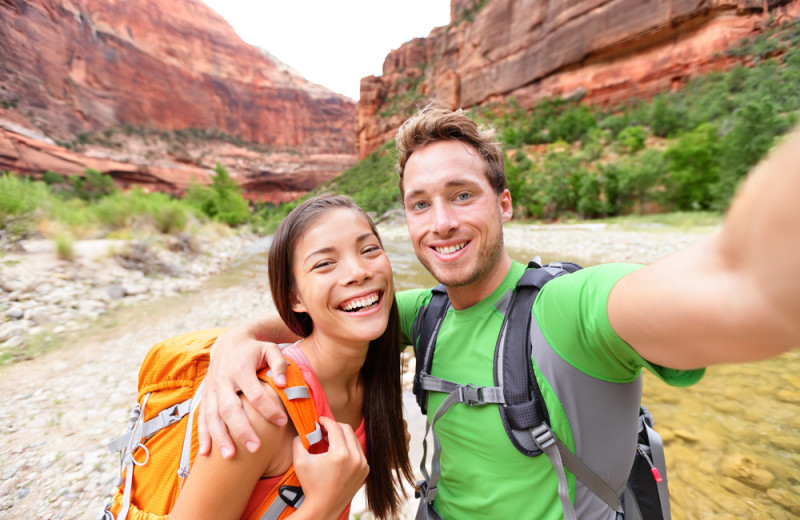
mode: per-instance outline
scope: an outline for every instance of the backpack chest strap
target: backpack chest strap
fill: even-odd
[[[469,406],[491,404],[502,404],[506,402],[501,388],[480,386],[470,384],[464,385],[436,377],[424,372],[420,374],[420,384],[422,389],[428,391],[450,394],[454,394],[454,399],[453,403],[458,402]]]

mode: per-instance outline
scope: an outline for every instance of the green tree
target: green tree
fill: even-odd
[[[668,148],[665,154],[670,174],[667,183],[667,199],[680,210],[688,210],[709,209],[712,204],[712,186],[719,181],[720,174],[718,154],[719,150],[719,144],[716,126],[705,122],[693,130],[682,134],[675,143]]]
[[[237,226],[250,221],[251,215],[247,201],[242,197],[241,188],[231,177],[226,168],[218,162],[215,167],[211,186],[207,187],[197,184],[192,184],[186,194],[186,200],[191,204],[201,210],[204,214],[213,219],[227,224],[231,226]]]

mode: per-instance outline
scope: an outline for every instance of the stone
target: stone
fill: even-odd
[[[20,336],[14,336],[6,341],[0,345],[0,348],[5,349],[11,349],[16,348],[24,344],[24,339]]]
[[[112,284],[107,287],[106,290],[109,297],[113,300],[117,300],[123,298],[128,294],[126,290],[122,285],[116,284]]]
[[[795,514],[800,514],[800,496],[795,492],[791,492],[784,489],[767,489],[767,495],[776,503]]]
[[[18,307],[13,307],[6,312],[6,316],[11,319],[16,320],[22,319],[24,315],[24,310]]]
[[[750,486],[762,491],[769,489],[772,484],[775,480],[775,476],[771,472],[767,470],[764,462],[752,455],[733,454],[726,457],[720,462],[720,470],[722,474],[736,479]]]
[[[41,326],[46,325],[52,322],[53,318],[52,313],[47,310],[43,308],[35,308],[30,311],[28,317],[36,324]]]

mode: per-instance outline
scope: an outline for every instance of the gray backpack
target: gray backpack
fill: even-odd
[[[494,387],[479,387],[472,385],[462,385],[430,375],[435,342],[450,304],[443,284],[433,288],[430,304],[420,310],[412,328],[412,338],[416,359],[416,371],[413,390],[423,414],[427,413],[427,393],[433,391],[449,394],[430,422],[426,424],[426,440],[428,431],[457,402],[470,406],[496,404],[510,441],[523,454],[534,457],[544,454],[549,458],[557,474],[559,495],[566,520],[577,520],[574,508],[570,500],[564,468],[568,469],[591,491],[617,512],[617,520],[671,520],[663,444],[653,426],[653,418],[645,408],[640,407],[639,418],[638,447],[625,489],[620,495],[591,470],[556,437],[550,429],[548,413],[535,376],[531,360],[532,350],[530,328],[539,326],[532,318],[532,305],[541,288],[552,279],[582,269],[576,263],[564,262],[543,265],[537,256],[528,264],[528,268],[516,286],[496,344],[494,362]],[[421,500],[416,520],[441,519],[433,506],[440,474],[440,444],[433,430],[434,442],[430,474],[426,471],[427,440],[423,441],[424,453],[420,468],[425,479],[418,482],[416,495]]]

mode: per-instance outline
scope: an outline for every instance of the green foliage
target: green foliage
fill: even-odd
[[[7,172],[0,175],[0,237],[11,242],[15,242],[25,238],[35,231],[41,209],[46,203],[49,197],[49,191],[44,183]]]
[[[616,147],[621,153],[632,154],[644,149],[647,136],[647,131],[641,126],[635,125],[624,128],[617,136]]]
[[[612,163],[600,164],[601,181],[605,202],[604,212],[609,215],[617,215],[627,213],[633,210],[635,205],[641,207],[652,202],[661,203],[661,189],[667,169],[663,153],[655,149],[647,149],[635,155],[624,157]]]
[[[149,194],[139,189],[133,189],[125,193],[117,192],[99,201],[89,207],[90,221],[103,225],[108,231],[128,229],[174,234],[185,230],[189,217],[194,211],[189,204],[183,201],[172,199],[166,194],[158,192]]]
[[[571,105],[556,117],[552,121],[549,125],[549,136],[552,142],[562,140],[571,143],[583,139],[587,133],[598,125],[595,116],[587,105]]]
[[[87,201],[94,202],[115,192],[116,189],[111,176],[92,168],[85,168],[83,177],[75,176],[70,176],[69,181],[73,195]]]
[[[717,184],[713,187],[714,195],[714,208],[721,210],[726,209],[738,185],[752,167],[756,165],[766,154],[774,144],[776,140],[790,128],[790,119],[779,115],[774,104],[767,99],[748,102],[737,112],[731,130],[720,140],[720,176]]]
[[[680,105],[666,95],[656,96],[651,105],[650,108],[648,121],[654,135],[661,137],[667,137],[681,130],[685,127],[687,114],[685,108]]]
[[[665,156],[668,162],[670,174],[667,184],[667,199],[679,210],[705,210],[711,208],[713,201],[712,192],[712,186],[718,183],[720,174],[719,165],[719,146],[716,126],[705,122],[693,130],[683,134],[667,149]]]
[[[403,207],[398,187],[398,176],[396,172],[396,157],[394,153],[394,141],[390,141],[364,159],[338,176],[326,185],[313,192],[314,194],[324,191],[330,191],[351,196],[357,204],[373,215],[378,216],[393,208]]]
[[[248,204],[241,195],[241,188],[230,176],[228,171],[221,164],[217,163],[211,186],[207,187],[199,184],[194,184],[190,186],[184,199],[210,218],[235,227],[247,222],[252,218]]]
[[[74,248],[74,238],[67,232],[60,232],[56,234],[55,239],[56,254],[58,259],[72,261],[75,255]]]

